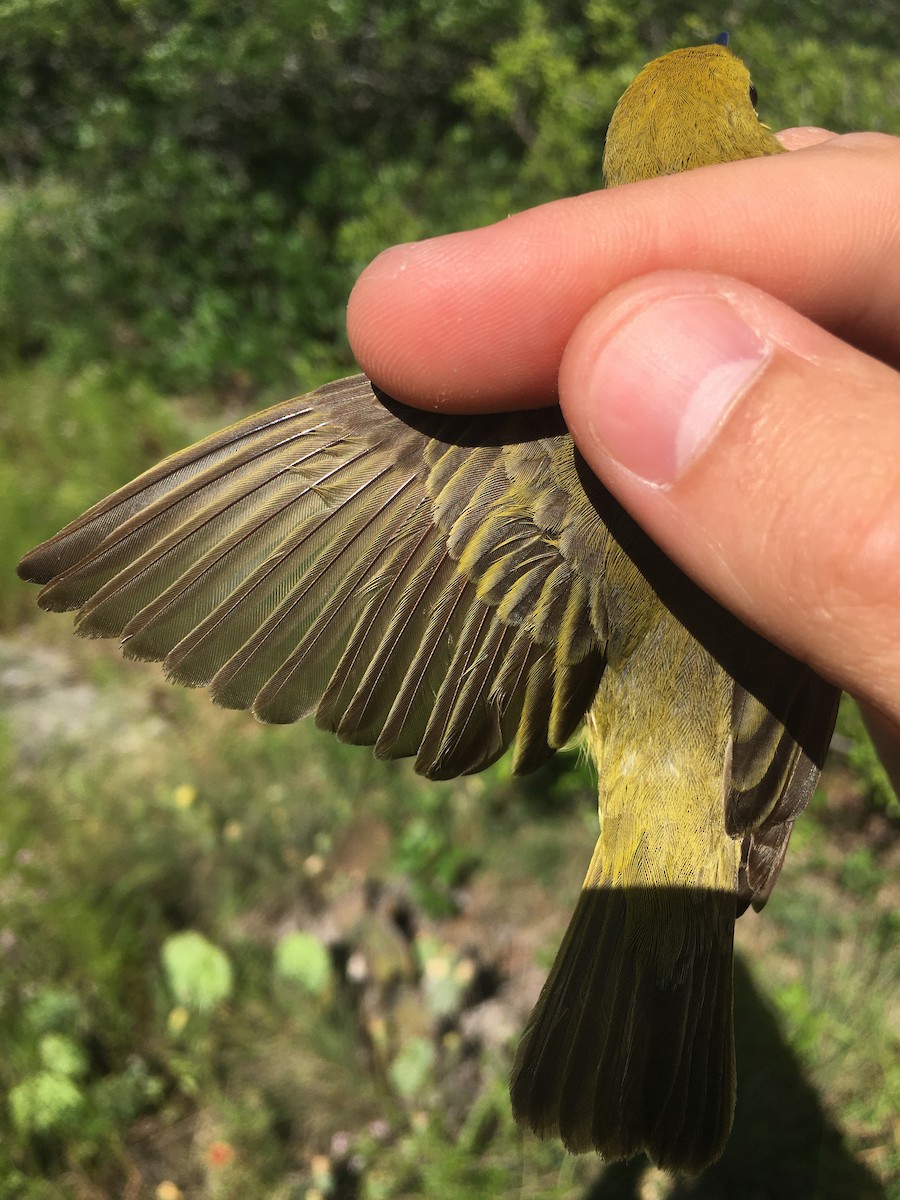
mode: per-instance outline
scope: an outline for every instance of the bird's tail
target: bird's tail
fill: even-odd
[[[675,1171],[698,1172],[721,1155],[734,1117],[735,1078],[732,1013],[732,965],[735,894],[704,888],[586,886],[519,1046],[511,1080],[511,1099],[517,1119],[540,1136],[559,1136],[572,1152],[596,1151],[608,1160],[628,1158],[644,1150],[657,1165]]]

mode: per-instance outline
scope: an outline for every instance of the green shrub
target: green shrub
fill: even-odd
[[[0,157],[8,176],[0,201],[0,346],[25,357],[51,351],[68,366],[119,358],[167,389],[214,385],[244,393],[266,384],[310,386],[349,360],[342,328],[345,299],[356,272],[386,244],[498,219],[532,203],[599,186],[604,128],[620,91],[649,56],[717,34],[722,5],[670,3],[663,19],[654,0],[573,4],[563,0],[381,0],[373,4],[264,0],[260,4],[77,1],[0,5]],[[751,7],[733,30],[734,45],[754,69],[765,119],[774,124],[812,122],[836,128],[898,128],[900,77],[894,14],[888,0],[859,7],[805,0],[787,11],[772,4]]]

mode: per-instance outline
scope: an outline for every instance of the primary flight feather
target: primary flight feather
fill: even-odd
[[[599,780],[600,832],[575,914],[518,1049],[510,1091],[516,1116],[535,1131],[612,1160],[645,1151],[662,1167],[698,1171],[720,1155],[732,1122],[735,1083],[731,995],[733,920],[748,905],[763,906],[779,873],[793,822],[812,793],[833,729],[838,691],[728,615],[664,557],[584,466],[557,410],[494,416],[438,416],[407,409],[358,375],[257,414],[168,459],[96,506],[21,561],[22,577],[45,585],[38,601],[46,610],[78,610],[79,634],[121,638],[126,656],[161,661],[171,680],[209,687],[215,701],[276,723],[310,715],[345,741],[372,745],[380,757],[414,756],[416,769],[433,779],[478,771],[513,745],[515,770],[532,770],[566,742],[582,721]],[[747,68],[721,44],[674,51],[645,66],[618,104],[607,137],[604,170],[609,187],[713,163],[782,152],[758,117]]]

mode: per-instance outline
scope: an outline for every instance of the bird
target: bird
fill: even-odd
[[[170,681],[209,689],[213,701],[276,724],[309,716],[344,742],[371,746],[381,759],[411,757],[423,776],[443,780],[482,770],[511,747],[513,771],[531,772],[580,730],[597,771],[599,831],[574,914],[516,1052],[510,1086],[513,1113],[524,1128],[611,1161],[644,1153],[664,1170],[696,1174],[720,1157],[732,1127],[735,1093],[732,969],[735,918],[766,903],[779,873],[794,822],[814,790],[833,731],[840,691],[722,609],[667,558],[588,469],[555,407],[523,413],[454,415],[414,410],[358,374],[256,413],[168,458],[99,503],[21,560],[20,576],[43,586],[37,603],[50,612],[76,610],[79,635],[120,639],[125,657],[161,662]],[[603,161],[607,187],[783,150],[756,113],[756,94],[744,64],[720,40],[667,53],[646,65],[621,97],[609,126]]]

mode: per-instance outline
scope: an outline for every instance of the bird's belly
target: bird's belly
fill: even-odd
[[[600,829],[598,856],[602,882],[615,886],[735,889],[741,846],[725,832],[725,809],[729,769],[733,680],[670,614],[661,610],[653,628],[622,666],[607,670],[586,725],[587,743],[598,770]]]

